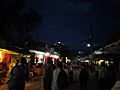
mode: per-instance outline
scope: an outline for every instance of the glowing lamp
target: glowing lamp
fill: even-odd
[[[92,45],[88,44],[87,43],[87,47],[90,47]]]
[[[3,58],[2,53],[1,51],[0,53],[0,63],[1,63]]]
[[[50,53],[46,52],[45,55],[46,56],[50,56]]]

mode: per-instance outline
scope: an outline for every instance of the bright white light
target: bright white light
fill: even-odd
[[[95,54],[102,54],[104,52],[99,51],[95,51]]]
[[[38,55],[39,59],[42,59],[44,57],[42,56],[44,55],[40,54]]]
[[[87,47],[90,47],[92,45],[88,44],[87,43]]]
[[[79,51],[78,53],[81,54],[79,53],[83,53]]]
[[[56,58],[56,59],[60,57],[56,55],[50,55],[50,57]]]
[[[110,64],[108,63],[110,62],[106,61],[107,64]]]
[[[83,62],[85,61],[81,61],[79,62]]]
[[[85,60],[85,62],[89,62],[89,60]]]
[[[100,60],[100,62],[103,62],[105,60]]]
[[[66,63],[72,61],[66,57]]]
[[[43,52],[35,50],[29,50],[29,52],[34,53],[41,54],[45,54],[45,52]]]
[[[62,42],[57,42],[60,44]]]
[[[54,58],[59,58],[59,56],[55,55]]]
[[[113,61],[109,62],[112,63],[113,63]]]
[[[38,63],[42,63],[41,59],[40,61],[39,59]]]
[[[51,54],[47,52],[46,51],[45,56],[49,56]]]

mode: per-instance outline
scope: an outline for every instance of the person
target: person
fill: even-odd
[[[95,67],[95,80],[98,80],[99,78],[99,70],[100,68],[98,64],[96,64]]]
[[[79,79],[80,83],[80,90],[87,90],[87,85],[89,78],[89,74],[87,70],[86,69],[85,64],[81,64],[80,69]]]
[[[38,66],[38,58],[36,58],[36,66]]]
[[[51,58],[49,58],[45,67],[44,76],[44,90],[51,90],[52,76],[53,71],[52,67],[54,67],[52,65]]]
[[[66,72],[64,71],[63,64],[62,62],[58,62],[57,64],[57,68],[54,70],[53,74],[52,83],[51,88],[52,86],[52,90],[65,90],[68,86],[68,77]],[[64,86],[61,82],[60,84],[61,80],[59,79],[57,79],[61,77],[61,73],[60,75],[61,70],[65,75],[66,77],[61,78],[65,80],[64,84],[65,82]]]
[[[18,59],[16,64],[12,69],[10,75],[10,80],[8,82],[8,86],[9,90],[25,90],[25,81],[28,81],[29,79],[29,71],[26,63],[26,59],[25,58],[21,58],[20,62],[21,60],[21,65],[19,65],[19,63]]]
[[[100,90],[106,90],[106,85],[107,73],[107,69],[104,61],[103,63],[102,61],[101,66],[101,67],[99,71],[99,84]]]
[[[73,81],[73,71],[72,64],[70,63],[68,63],[68,67],[67,65],[68,69],[69,81],[70,85]]]

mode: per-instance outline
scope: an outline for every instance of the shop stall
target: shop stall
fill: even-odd
[[[57,53],[53,54],[49,53],[50,52],[45,52],[34,50],[30,50],[31,55],[34,55],[34,64],[36,65],[40,64],[45,65],[46,64],[48,59],[49,59],[50,57],[53,62],[53,64],[55,64],[57,60],[58,61],[60,59],[59,55],[55,54]]]
[[[12,68],[15,64],[16,60],[20,58],[20,54],[16,52],[5,49],[0,48],[0,84],[2,84],[7,83],[7,82],[9,78],[8,79],[8,74],[9,74]]]
[[[33,72],[34,75],[38,74],[36,75],[42,75],[43,73],[43,68],[45,64],[46,66],[47,61],[51,58],[51,59],[53,63],[53,64],[57,64],[55,63],[59,60],[59,56],[54,54],[50,54],[49,52],[46,52],[34,50],[29,50],[30,54],[31,52],[31,58],[32,56],[31,60],[32,64],[31,62],[32,65],[30,71],[31,69],[31,74]]]
[[[39,66],[37,65],[42,64],[44,63],[44,58],[45,52],[34,50],[29,50],[31,56],[33,60],[32,63],[33,61],[33,65]]]
[[[39,75],[43,75],[43,69],[44,59],[44,55],[45,53],[41,51],[33,50],[29,50],[30,54],[30,60],[31,64],[30,71],[30,77]]]

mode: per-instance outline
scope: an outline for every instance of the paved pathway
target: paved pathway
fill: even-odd
[[[43,87],[43,77],[41,76],[36,79],[38,80],[27,82],[26,85],[25,90],[44,90]],[[0,85],[0,90],[8,90],[8,84],[3,84],[5,85]]]
[[[24,90],[44,90],[43,87],[43,78],[41,75],[38,79],[38,80],[30,82],[27,82],[26,85],[26,89]],[[74,69],[74,81],[70,86],[69,84],[69,88],[66,90],[80,90],[79,82],[78,73],[78,69]],[[94,74],[90,73],[90,81],[89,81],[87,90],[99,90],[97,82],[94,80]],[[1,88],[0,90],[8,90],[7,88],[7,84],[3,86],[2,85],[2,89],[0,85],[0,89]]]
[[[28,82],[26,85],[26,89],[24,90],[44,90],[43,87],[43,76],[38,77],[38,80],[36,81]]]
[[[73,84],[69,85],[69,88],[66,90],[80,90],[79,80],[78,73],[78,69],[75,69],[74,72],[74,80]],[[98,86],[98,82],[96,82],[94,78],[94,74],[92,73],[90,73],[90,81],[89,79],[87,90],[99,90]]]

